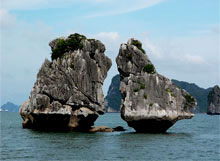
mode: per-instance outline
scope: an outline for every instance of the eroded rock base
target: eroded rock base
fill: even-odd
[[[132,127],[137,131],[135,132],[142,133],[165,133],[176,121],[160,120],[156,120],[151,119],[147,120],[141,120],[128,122],[128,126]]]
[[[72,112],[69,114],[47,113],[43,113],[38,111],[34,113],[29,113],[29,114],[20,112],[23,120],[24,120],[22,124],[23,128],[37,129],[44,130],[52,130],[77,131],[88,131],[93,126],[95,121],[98,117],[98,113],[87,108],[83,107]]]
[[[48,114],[30,114],[28,117],[24,118],[24,120],[22,124],[23,128],[38,129],[58,129],[56,130],[61,129],[59,130],[63,129],[63,130],[68,128],[68,124],[70,117],[69,115],[55,114],[52,115]]]
[[[69,115],[51,115],[45,114],[37,115],[33,114],[35,115],[30,115],[26,118],[24,120],[22,124],[23,128],[33,129],[43,131],[66,131],[66,132],[70,131],[87,132],[91,133],[100,132],[108,132],[125,131],[125,130],[122,126],[118,126],[114,128],[111,128],[107,126],[98,126],[90,127],[94,124],[87,124],[87,121],[80,122],[80,126],[75,127],[71,126],[71,120],[72,120]],[[90,119],[95,119],[98,117],[92,116],[90,116]]]

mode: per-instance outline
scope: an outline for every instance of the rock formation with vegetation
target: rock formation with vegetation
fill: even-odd
[[[29,99],[22,104],[20,109],[20,113],[24,121],[22,126],[25,128],[43,128],[68,129],[85,131],[90,129],[99,115],[105,113],[104,97],[102,87],[103,83],[112,64],[110,59],[104,54],[105,50],[105,46],[98,40],[92,39],[87,39],[85,36],[77,34],[73,34],[65,38],[59,38],[52,41],[49,44],[52,50],[51,59],[53,61],[45,60],[37,75],[37,79],[31,92]]]
[[[138,132],[149,132],[151,133],[164,132],[170,127],[177,121],[183,119],[190,119],[195,115],[190,112],[190,109],[196,105],[196,100],[189,93],[184,90],[179,88],[173,84],[171,80],[157,73],[156,69],[142,48],[142,44],[137,40],[131,39],[125,44],[121,44],[120,48],[119,53],[116,59],[117,64],[120,75],[120,90],[122,98],[121,109],[121,117],[127,122],[129,126],[134,128]]]

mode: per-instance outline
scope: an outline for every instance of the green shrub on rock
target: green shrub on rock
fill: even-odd
[[[171,94],[172,93],[170,89],[168,88],[164,89],[169,93]]]
[[[149,73],[150,74],[154,74],[155,72],[155,68],[153,64],[147,64],[145,65],[144,66],[143,71]]]
[[[131,42],[133,43],[131,44],[135,46],[145,54],[147,53],[145,51],[142,47],[141,41],[140,43],[138,40],[134,40]]]
[[[132,91],[137,92],[139,91],[139,88],[136,88]]]
[[[195,99],[190,95],[186,95],[184,96],[187,102],[190,103],[194,103],[195,101]]]
[[[82,35],[75,33],[76,34],[71,34],[66,40],[62,39],[58,40],[58,41],[55,48],[52,50],[51,59],[53,60],[63,56],[65,52],[72,51],[76,50],[84,48],[83,47],[82,39],[83,40],[84,40],[87,38],[83,35]]]
[[[82,35],[75,33],[76,34],[72,34],[67,38],[66,42],[67,40],[67,46],[68,50],[72,50],[73,51],[78,49],[82,49],[83,47],[82,40],[84,40],[87,38],[83,35]]]
[[[59,58],[57,57],[62,57],[66,50],[67,44],[65,40],[61,39],[60,41],[59,39],[56,45],[56,48],[52,50],[51,59],[53,60]]]
[[[145,84],[141,84],[140,87],[140,89],[145,89]]]

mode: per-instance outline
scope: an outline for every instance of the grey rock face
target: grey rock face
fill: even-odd
[[[98,116],[98,114],[102,114],[105,112],[104,97],[102,89],[102,85],[112,64],[110,59],[104,54],[105,46],[100,41],[92,39],[87,39],[84,37],[78,41],[78,37],[83,35],[74,34],[66,38],[61,38],[53,40],[49,44],[52,50],[52,62],[46,59],[44,62],[37,75],[37,79],[31,92],[29,99],[23,103],[20,109],[20,113],[24,121],[23,126],[28,128],[43,127],[49,127],[53,126],[57,127],[75,129],[87,129],[91,127]],[[71,40],[72,37],[76,38],[72,42],[66,40]],[[79,48],[75,47],[79,44]]]
[[[219,115],[220,113],[220,89],[218,85],[216,85],[209,94],[208,97],[209,107],[207,113],[208,114],[215,115]]]
[[[155,68],[142,48],[142,44],[137,40],[131,39],[125,44],[121,44],[120,48],[119,53],[116,59],[118,70],[120,73],[120,90],[122,97],[122,101],[120,109],[121,113],[121,117],[127,122],[129,126],[133,127],[137,132],[164,132],[170,127],[178,120],[192,118],[194,115],[190,112],[190,108],[196,105],[196,101],[189,93],[184,90],[178,88],[167,78],[157,73]]]

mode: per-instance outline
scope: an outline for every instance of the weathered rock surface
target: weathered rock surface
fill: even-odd
[[[194,83],[184,82],[186,81],[180,81],[172,79],[171,81],[178,87],[183,89],[185,90],[197,100],[197,106],[195,106],[195,108],[190,109],[192,113],[207,113],[208,107],[208,96],[209,92],[214,88],[212,87],[206,89],[200,87]],[[107,93],[107,96],[105,97],[106,107],[107,112],[120,112],[121,97],[120,88],[120,75],[118,74],[113,77]]]
[[[207,114],[214,115],[219,115],[220,113],[220,89],[218,85],[216,85],[210,92],[208,96],[208,101],[209,105],[208,109]]]
[[[171,80],[159,74],[158,74],[156,70],[143,49],[142,48],[142,44],[137,40],[131,39],[125,44],[121,44],[120,48],[119,53],[116,59],[117,64],[120,75],[120,90],[122,97],[122,101],[120,109],[121,113],[121,117],[127,122],[129,126],[134,128],[138,132],[152,132],[150,133],[164,132],[170,127],[178,120],[192,118],[194,115],[190,112],[190,108],[196,105],[196,101],[189,93],[184,90],[178,88],[173,84]]]
[[[49,42],[52,50],[52,62],[46,59],[44,62],[37,75],[37,79],[31,92],[29,99],[22,104],[20,109],[20,113],[24,121],[22,126],[25,128],[58,128],[65,129],[86,130],[90,129],[94,122],[98,117],[99,114],[103,114],[105,112],[104,97],[102,89],[103,82],[107,75],[107,71],[111,68],[111,60],[104,54],[105,46],[100,41],[92,39],[88,39],[82,35],[77,34],[73,34],[66,38],[59,38]]]

